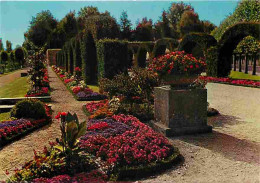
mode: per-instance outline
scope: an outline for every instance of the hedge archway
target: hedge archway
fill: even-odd
[[[256,40],[260,40],[260,23],[253,22],[249,22],[245,23],[246,22],[242,23],[238,23],[234,25],[227,30],[225,32],[222,36],[218,44],[218,49],[217,70],[217,76],[222,77],[228,76],[231,70],[232,60],[232,55],[233,51],[241,40],[247,36],[253,36]]]
[[[157,57],[161,55],[165,54],[166,49],[167,47],[170,51],[174,51],[175,47],[176,49],[178,45],[178,41],[176,39],[168,38],[165,38],[157,40],[155,44],[153,49],[153,53],[152,58]]]
[[[205,57],[207,49],[212,46],[218,45],[216,39],[212,36],[208,34],[202,33],[190,33],[183,38],[178,47],[178,50],[183,51],[184,51],[187,53],[193,54],[196,57]]]

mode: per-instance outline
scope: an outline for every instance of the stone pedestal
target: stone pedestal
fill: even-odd
[[[162,133],[166,136],[170,136],[199,133],[212,132],[212,127],[207,125],[207,89],[200,89],[178,90],[173,90],[168,86],[163,86],[161,87],[155,87],[155,99],[154,103],[155,113],[155,120],[151,124],[156,130]]]

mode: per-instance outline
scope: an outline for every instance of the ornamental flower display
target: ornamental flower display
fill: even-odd
[[[170,85],[174,88],[174,87],[179,88],[185,88],[191,85],[205,69],[206,67],[206,62],[201,59],[197,59],[190,54],[187,54],[183,51],[175,51],[177,52],[172,52],[159,57],[152,60],[148,67],[148,70],[156,72],[164,82],[165,84],[169,84]]]
[[[157,58],[154,58],[150,64],[149,63],[148,70],[150,70],[156,72],[161,76],[168,75],[199,75],[205,70],[206,66],[206,62],[200,59],[197,59],[190,54],[187,54],[183,51],[175,51],[177,52],[172,52],[168,54],[166,54]]]

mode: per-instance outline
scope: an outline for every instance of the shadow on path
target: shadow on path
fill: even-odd
[[[260,149],[260,145],[257,143],[251,142],[247,140],[242,140],[226,134],[218,132],[213,130],[213,133],[194,135],[175,137],[171,138],[172,140],[177,139],[181,141],[187,142],[187,143],[202,147],[221,154],[225,157],[232,160],[247,162],[247,163],[260,165],[259,155]]]

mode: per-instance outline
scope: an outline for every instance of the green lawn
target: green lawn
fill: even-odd
[[[245,79],[252,80],[256,80],[260,81],[260,76],[258,76],[250,74],[246,74],[242,72],[235,71],[231,71],[231,73],[229,77],[235,79]]]
[[[0,122],[6,120],[8,120],[10,117],[10,112],[6,112],[4,113],[0,113]]]
[[[95,85],[86,85],[95,92],[99,92],[99,86]]]
[[[27,77],[21,77],[12,82],[1,87],[0,92],[0,98],[8,98],[23,97],[25,96],[29,88],[29,84],[27,82]]]

